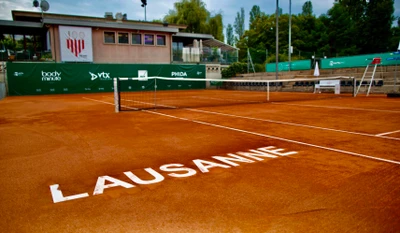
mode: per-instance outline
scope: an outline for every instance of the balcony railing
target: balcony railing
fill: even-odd
[[[222,51],[217,48],[204,47],[201,51],[200,48],[189,47],[185,47],[182,49],[173,49],[173,62],[186,63],[211,63],[230,64],[238,61],[238,55],[236,51]]]

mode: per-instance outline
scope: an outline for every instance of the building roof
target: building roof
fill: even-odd
[[[179,32],[175,34],[172,36],[177,37],[183,37],[197,39],[214,39],[214,37],[212,35],[208,34],[192,33],[183,32]]]
[[[0,33],[5,34],[20,34],[22,30],[24,33],[31,34],[36,34],[39,29],[43,28],[43,27],[42,23],[38,22],[20,22],[5,20],[0,20]]]
[[[63,19],[47,18],[45,17],[43,21],[45,25],[46,24],[60,25],[77,26],[83,26],[96,28],[106,28],[125,29],[142,30],[147,31],[168,32],[172,33],[176,33],[180,30],[177,28],[165,26],[157,26],[138,24],[130,24],[115,22],[107,22],[89,21],[77,20]]]
[[[23,11],[13,10],[12,15],[14,21],[23,22],[41,22],[43,16],[43,23],[47,24],[77,26],[83,26],[107,28],[126,29],[154,31],[175,33],[179,32],[179,29],[184,29],[187,27],[184,25],[168,24],[164,23],[139,21],[123,19],[124,20],[118,20],[112,17],[108,18],[82,16],[70,15],[48,13],[44,13],[27,11]]]
[[[239,49],[230,45],[224,43],[218,40],[214,39],[208,39],[210,40],[206,40],[202,41],[203,45],[203,46],[212,47],[216,47],[221,48],[222,51],[234,51],[239,50]]]
[[[210,34],[190,33],[179,32],[175,34],[174,33],[173,37],[178,37],[202,40],[202,42],[203,46],[208,47],[214,47],[221,48],[222,51],[230,51],[239,50],[239,49],[224,43],[216,39],[211,35]]]

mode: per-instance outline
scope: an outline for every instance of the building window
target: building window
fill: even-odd
[[[129,44],[129,34],[127,33],[123,33],[119,32],[118,35],[118,43],[121,44]]]
[[[104,43],[115,43],[115,32],[104,32]]]
[[[154,35],[152,35],[146,34],[145,37],[145,45],[154,45]]]
[[[141,34],[138,34],[132,33],[132,44],[136,44],[138,45],[142,44],[142,41]]]
[[[166,39],[165,35],[157,35],[157,45],[166,45]]]

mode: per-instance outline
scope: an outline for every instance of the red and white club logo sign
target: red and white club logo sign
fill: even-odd
[[[68,38],[66,39],[66,43],[67,47],[71,52],[73,54],[77,57],[85,48],[85,42],[84,37],[85,39],[85,33],[83,32],[72,31],[68,31]]]

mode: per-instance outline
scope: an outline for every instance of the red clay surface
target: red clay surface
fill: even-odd
[[[105,94],[8,97],[0,101],[0,168],[2,172],[0,198],[0,228],[2,232],[379,232],[398,232],[400,228],[400,100],[377,96],[306,101],[286,102],[189,109],[169,109],[115,113],[110,93]],[[293,154],[260,160],[243,156],[253,162],[235,162],[238,166],[217,160],[213,156],[229,157],[228,153],[238,156],[242,152],[269,146],[284,149],[278,153],[297,152]],[[57,184],[64,197],[87,193],[87,197],[55,203],[49,186]],[[123,173],[130,172],[145,181],[155,179],[145,168],[150,168],[165,179],[153,184],[137,184]],[[160,167],[168,164],[181,164],[187,171],[162,171]],[[102,194],[93,195],[96,185],[103,176],[108,177]],[[202,172],[193,160],[203,162],[210,172]],[[189,171],[196,171],[195,175],[178,178],[170,174],[185,174]],[[135,186],[128,188],[116,185],[116,180],[121,184]]]

